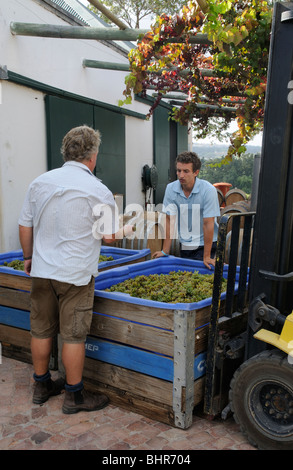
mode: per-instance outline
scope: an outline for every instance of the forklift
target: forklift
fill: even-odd
[[[252,445],[263,450],[293,450],[293,253],[293,58],[293,2],[275,2],[271,35],[263,136],[257,198],[255,212],[225,214],[220,218],[209,335],[204,403],[204,412],[211,418],[221,413],[223,420],[231,413]],[[230,241],[228,281],[224,311],[220,305],[221,286],[226,247],[228,224],[232,225]],[[241,260],[238,256],[241,243]]]

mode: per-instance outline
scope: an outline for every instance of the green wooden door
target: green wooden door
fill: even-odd
[[[96,168],[96,174],[109,189],[114,193],[123,194],[125,200],[125,120],[125,116],[119,113],[114,112],[101,107],[95,106],[94,111],[94,125],[101,133],[101,144],[98,156]]]
[[[188,151],[188,126],[184,126],[179,124],[177,124],[177,154],[179,154],[185,151]]]
[[[63,137],[71,128],[85,124],[99,130],[102,135],[102,141],[98,156],[96,168],[94,172],[113,193],[117,193],[125,195],[125,119],[124,115],[111,110],[88,103],[75,100],[66,99],[61,97],[47,95],[45,100],[47,124],[47,154],[48,170],[62,166],[63,162],[62,156],[60,150]]]
[[[154,202],[156,205],[162,203],[166,186],[170,181],[170,133],[169,110],[159,105],[155,110],[153,117],[153,130],[154,152],[154,163],[158,171],[158,180],[156,189],[154,192]]]
[[[63,138],[65,135],[71,128],[85,124],[93,128],[93,106],[90,104],[67,99],[60,97],[47,95],[45,99],[47,127],[47,160],[48,170],[54,169],[62,166],[64,162],[60,150]]]

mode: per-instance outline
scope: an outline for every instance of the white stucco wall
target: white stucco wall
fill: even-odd
[[[123,98],[124,82],[127,72],[101,70],[82,67],[83,59],[90,59],[102,61],[128,63],[127,58],[96,40],[63,39],[22,36],[10,34],[10,22],[20,22],[61,25],[70,26],[66,22],[33,0],[0,0],[0,37],[1,65],[7,65],[8,70],[21,74],[30,78],[73,93],[99,100],[111,104],[117,105],[119,99]],[[130,109],[140,112],[145,112],[145,106],[140,103],[134,103]]]
[[[45,116],[43,97],[42,93],[21,86],[17,86],[6,81],[2,81],[1,85],[2,91],[2,102],[0,106],[0,210],[0,252],[14,250],[20,248],[18,238],[18,228],[17,221],[26,191],[31,181],[46,170],[46,149]]]
[[[82,68],[83,58],[128,63],[126,58],[98,41],[42,38],[19,36],[13,36],[10,31],[10,22],[28,22],[67,25],[64,21],[33,0],[0,0],[0,66],[6,66],[8,70],[50,86],[56,87],[62,90],[116,106],[123,96],[125,72],[121,72]],[[28,185],[37,176],[47,170],[45,109],[44,102],[44,94],[30,88],[11,83],[7,80],[0,80],[2,102],[0,109],[0,253],[20,248],[18,237],[18,217]],[[141,182],[141,172],[144,164],[152,165],[152,121],[146,121],[126,116],[126,205],[130,203],[144,204],[144,195]],[[127,108],[146,115],[149,106],[135,101]]]
[[[142,190],[143,187],[141,179],[142,175],[142,169],[145,164],[152,165],[153,163],[153,145],[152,124],[151,120],[147,122],[128,116],[126,118],[126,203],[131,204],[136,203],[144,206],[145,202],[145,194]]]

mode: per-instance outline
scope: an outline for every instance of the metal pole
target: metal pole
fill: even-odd
[[[260,169],[261,160],[261,156],[260,154],[256,154],[254,155],[253,174],[252,182],[251,199],[251,203],[250,208],[252,211],[256,211],[257,206],[258,188]]]

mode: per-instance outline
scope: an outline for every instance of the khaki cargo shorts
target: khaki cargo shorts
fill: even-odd
[[[94,277],[91,278],[90,284],[83,286],[78,286],[71,284],[53,280],[38,278],[32,278],[30,323],[31,321],[31,335],[36,338],[43,339],[54,337],[59,332],[64,342],[69,343],[80,343],[85,341],[90,329],[92,317],[94,294]]]

